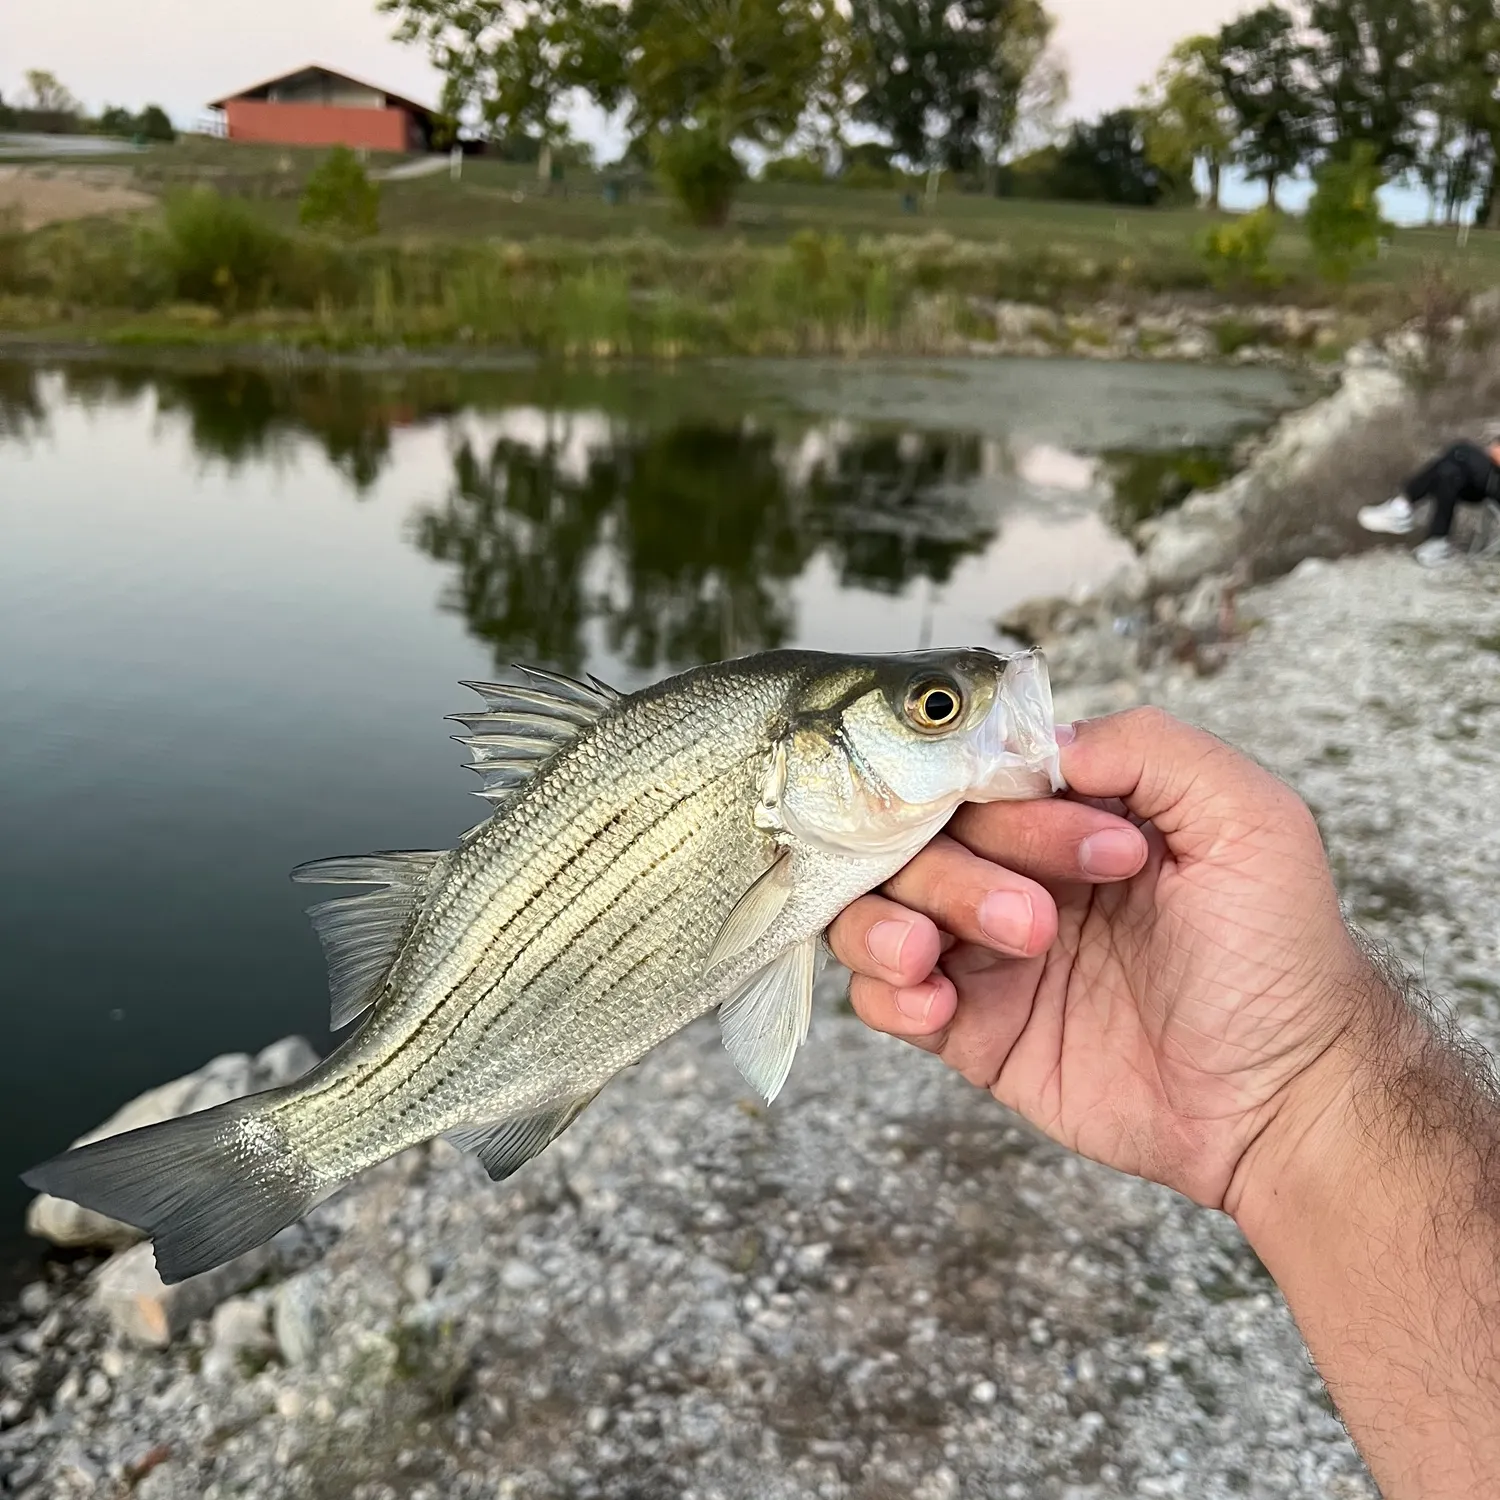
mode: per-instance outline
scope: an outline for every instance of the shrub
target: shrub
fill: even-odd
[[[820,160],[805,156],[788,156],[768,160],[762,171],[762,178],[765,182],[806,185],[820,185],[827,181],[826,168]]]
[[[1275,211],[1268,205],[1227,223],[1217,225],[1208,232],[1203,241],[1202,254],[1212,280],[1219,285],[1264,285],[1272,280],[1268,256],[1277,231]]]
[[[199,187],[169,197],[164,214],[162,253],[177,298],[212,305],[230,314],[255,308],[270,300],[275,289],[278,268],[290,258],[290,247],[286,237],[261,221],[244,201],[223,197],[210,187]]]
[[[717,228],[725,223],[736,191],[745,176],[743,166],[730,148],[711,130],[700,127],[679,127],[658,139],[656,150],[657,165],[668,185],[695,225]]]
[[[170,118],[160,106],[155,104],[147,104],[136,121],[138,132],[145,140],[163,143],[175,142],[177,133]]]
[[[895,186],[900,179],[894,169],[867,162],[857,161],[844,167],[836,180],[842,186],[858,190],[886,189]]]
[[[176,131],[168,115],[158,104],[148,104],[138,116],[119,106],[108,106],[100,114],[95,127],[100,133],[125,138],[138,138],[161,143],[170,143],[176,140]]]
[[[8,205],[0,208],[0,293],[17,292],[22,291],[25,263],[25,241],[19,209]]]
[[[1383,225],[1377,195],[1384,178],[1375,161],[1373,147],[1363,142],[1356,144],[1348,158],[1328,160],[1315,173],[1316,188],[1306,213],[1306,229],[1320,275],[1340,285],[1348,280],[1357,264],[1376,255]]]
[[[379,229],[380,189],[369,177],[355,153],[346,146],[335,146],[310,175],[300,201],[299,218],[304,227],[349,239],[363,238],[375,235]]]

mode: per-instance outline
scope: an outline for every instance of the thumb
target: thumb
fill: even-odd
[[[1062,750],[1062,773],[1073,793],[1089,798],[1120,799],[1135,818],[1155,824],[1176,856],[1205,859],[1219,846],[1291,815],[1301,804],[1288,787],[1256,763],[1207,732],[1188,725],[1157,708],[1142,708],[1075,725],[1075,739]]]

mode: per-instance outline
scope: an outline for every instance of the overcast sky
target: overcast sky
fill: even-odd
[[[377,13],[372,0],[57,0],[0,0],[0,94],[14,99],[26,68],[49,68],[92,109],[112,102],[136,108],[148,101],[161,102],[181,125],[193,126],[209,100],[308,61],[317,61],[435,104],[439,85],[420,52],[389,41],[390,21]],[[1249,4],[1249,0],[1049,0],[1059,22],[1058,39],[1074,78],[1069,112],[1088,115],[1131,99],[1173,42],[1190,31],[1210,30]]]

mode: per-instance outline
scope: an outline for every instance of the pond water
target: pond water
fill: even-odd
[[[20,1264],[23,1191],[15,1176],[139,1092],[225,1051],[254,1049],[295,1030],[327,1043],[321,957],[287,870],[318,855],[448,843],[482,815],[441,719],[472,701],[457,680],[492,676],[513,659],[591,671],[627,689],[702,660],[782,645],[880,651],[997,640],[993,620],[1020,599],[1101,579],[1129,554],[1105,520],[1105,495],[1127,452],[1160,469],[1163,451],[1219,448],[1297,398],[1288,381],[1267,372],[1058,362],[708,365],[661,373],[274,371],[196,364],[167,367],[0,363],[0,924],[6,1044],[0,1051],[0,1263]]]

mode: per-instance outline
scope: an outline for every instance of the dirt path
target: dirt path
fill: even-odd
[[[105,166],[76,167],[36,166],[0,166],[0,217],[18,215],[22,229],[30,231],[50,223],[80,218],[135,212],[150,208],[156,199],[129,184],[129,173],[125,168]]]

